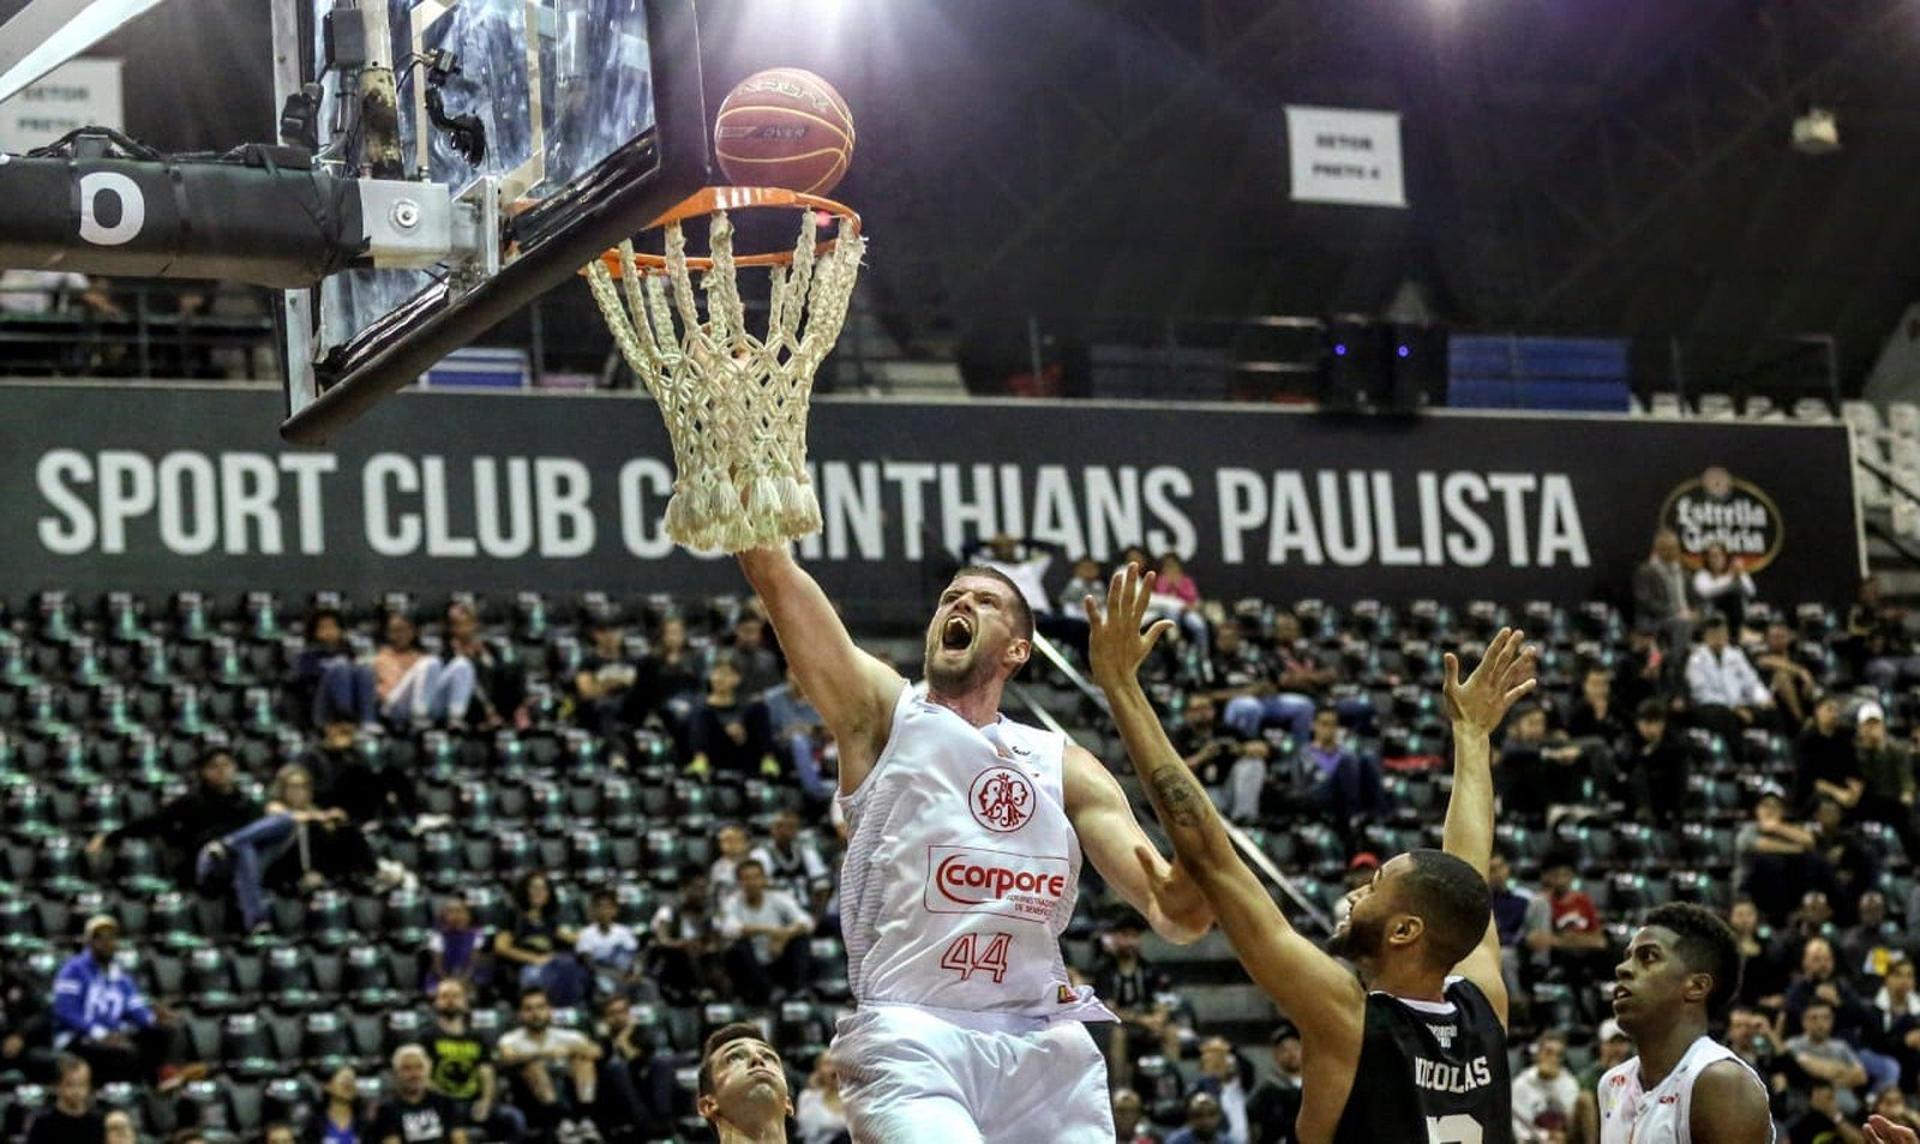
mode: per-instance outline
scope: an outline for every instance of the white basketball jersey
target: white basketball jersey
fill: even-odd
[[[839,799],[851,829],[839,894],[852,993],[860,1005],[898,1003],[948,1010],[1060,1019],[1113,1020],[1089,988],[1070,985],[1058,944],[1075,904],[1082,854],[1062,801],[1064,736],[1000,720],[978,729],[952,710],[926,700],[922,686],[908,686],[897,701],[886,746],[858,790]]]
[[[1723,1060],[1735,1060],[1747,1071],[1763,1094],[1767,1091],[1763,1082],[1731,1049],[1703,1035],[1692,1044],[1672,1072],[1650,1091],[1642,1090],[1639,1060],[1637,1056],[1607,1071],[1596,1086],[1601,1126],[1601,1144],[1690,1144],[1691,1092],[1696,1079],[1708,1066]]]

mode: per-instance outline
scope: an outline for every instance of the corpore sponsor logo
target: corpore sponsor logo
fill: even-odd
[[[1703,566],[1708,549],[1718,544],[1726,550],[1732,566],[1754,574],[1767,567],[1779,556],[1785,540],[1785,529],[1778,506],[1771,496],[1753,482],[1734,477],[1726,467],[1715,465],[1672,489],[1662,507],[1659,523],[1677,533],[1683,550],[1683,563],[1691,570]]]
[[[1045,923],[1071,888],[1072,871],[1068,859],[961,847],[929,847],[929,871],[924,903],[930,911],[942,913],[985,913]]]

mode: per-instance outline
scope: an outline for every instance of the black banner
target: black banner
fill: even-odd
[[[1656,527],[1674,526],[1694,553],[1718,541],[1754,571],[1764,598],[1846,600],[1863,570],[1847,430],[1833,426],[1436,414],[1408,420],[1345,418],[1262,408],[977,401],[937,403],[823,399],[813,407],[810,452],[827,527],[801,553],[835,599],[861,610],[923,605],[945,552],[996,531],[1031,536],[1106,559],[1130,545],[1180,553],[1208,597],[1554,600],[1620,598]],[[359,601],[396,588],[430,595],[448,590],[716,594],[744,587],[729,560],[678,551],[658,523],[672,479],[671,448],[652,403],[626,394],[482,395],[412,392],[390,400],[325,451],[283,446],[275,432],[284,405],[277,390],[24,383],[1,388],[0,594],[15,600],[46,586],[77,592],[276,589],[295,602],[316,588],[340,589]]]

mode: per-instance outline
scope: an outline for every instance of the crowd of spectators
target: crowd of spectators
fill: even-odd
[[[492,888],[512,900],[505,912],[476,908],[478,890],[439,895],[413,983],[429,1020],[390,1058],[379,1101],[350,1069],[327,1077],[306,1128],[323,1141],[651,1139],[672,1132],[677,1074],[698,1062],[634,1016],[659,1005],[777,1014],[785,1002],[826,1003],[832,971],[814,945],[837,934],[835,751],[753,601],[695,638],[678,615],[655,615],[639,634],[613,608],[591,608],[584,640],[554,642],[555,669],[531,680],[513,639],[485,634],[471,604],[456,601],[422,628],[405,607],[360,630],[324,603],[309,614],[282,687],[307,743],[296,759],[244,774],[231,749],[210,738],[185,792],[86,841],[96,861],[136,844],[158,844],[179,887],[224,902],[233,934],[275,937],[278,903],[332,888],[378,895],[418,885],[383,840],[445,830],[407,771],[380,762],[382,741],[436,730],[465,742],[557,723],[580,729],[618,770],[665,752],[679,781],[714,787],[763,784],[793,795],[751,817],[716,823],[704,850],[641,912],[611,884],[578,884],[537,869]],[[1727,905],[1747,969],[1729,1040],[1774,1086],[1781,1124],[1856,1123],[1866,1110],[1895,1108],[1920,1085],[1920,1010],[1902,918],[1920,907],[1897,879],[1915,837],[1913,740],[1890,727],[1895,690],[1920,676],[1904,618],[1866,589],[1836,638],[1811,642],[1781,613],[1755,608],[1752,578],[1713,562],[1691,577],[1665,534],[1633,582],[1641,608],[1631,628],[1556,663],[1557,684],[1508,720],[1496,757],[1504,840],[1545,835],[1554,845],[1503,847],[1490,878],[1524,1066],[1514,1074],[1517,1140],[1593,1140],[1591,1083],[1627,1046],[1605,1019],[1604,993],[1629,917],[1595,892],[1612,870],[1575,843],[1587,823],[1725,831],[1735,895]],[[1443,769],[1445,759],[1407,734],[1406,679],[1347,626],[1314,623],[1311,610],[1233,607],[1209,598],[1175,558],[1130,554],[1163,572],[1157,612],[1177,625],[1144,668],[1180,752],[1225,815],[1245,825],[1331,831],[1350,882],[1371,876],[1379,830],[1408,824],[1393,775]],[[1282,1026],[1261,1064],[1202,1026],[1171,975],[1143,955],[1138,918],[1104,919],[1087,976],[1122,1019],[1106,1034],[1120,1140],[1285,1141],[1300,1101],[1299,1037]],[[120,924],[101,913],[41,997],[0,981],[0,1064],[52,1088],[41,1118],[98,1116],[87,1087],[130,1082],[169,1092],[207,1074],[180,1054],[179,1016],[149,1000],[119,954]],[[1012,574],[1071,663],[1085,632],[1084,597],[1104,591],[1102,566],[1009,537],[991,538],[980,556]],[[801,1138],[824,1143],[844,1132],[837,1077],[823,1053],[795,1102]],[[1702,819],[1701,780],[1729,771],[1747,777],[1744,825]],[[481,1026],[474,1015],[506,1008],[512,1027]]]

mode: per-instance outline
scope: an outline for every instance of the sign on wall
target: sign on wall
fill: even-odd
[[[82,126],[102,126],[121,131],[124,127],[121,60],[81,57],[67,62],[0,105],[0,152],[20,154],[49,143]]]
[[[1557,601],[1622,598],[1658,527],[1679,528],[1693,552],[1723,542],[1754,571],[1762,597],[1782,604],[1849,599],[1863,570],[1845,426],[1448,414],[1409,419],[1342,417],[1256,407],[996,401],[945,403],[822,398],[812,408],[809,455],[826,527],[801,545],[801,556],[838,601],[854,607],[897,607],[931,600],[949,553],[1001,531],[1111,560],[1130,546],[1181,555],[1204,594],[1214,598]],[[76,592],[278,589],[295,601],[326,587],[365,601],[386,590],[710,595],[743,589],[731,560],[680,551],[660,527],[673,476],[671,447],[652,402],[629,394],[533,395],[412,392],[390,401],[324,451],[287,448],[274,435],[284,404],[277,389],[0,385],[0,537],[0,599],[54,586]]]
[[[1400,133],[1400,117],[1397,113],[1292,105],[1286,107],[1292,198],[1297,201],[1406,208]]]

